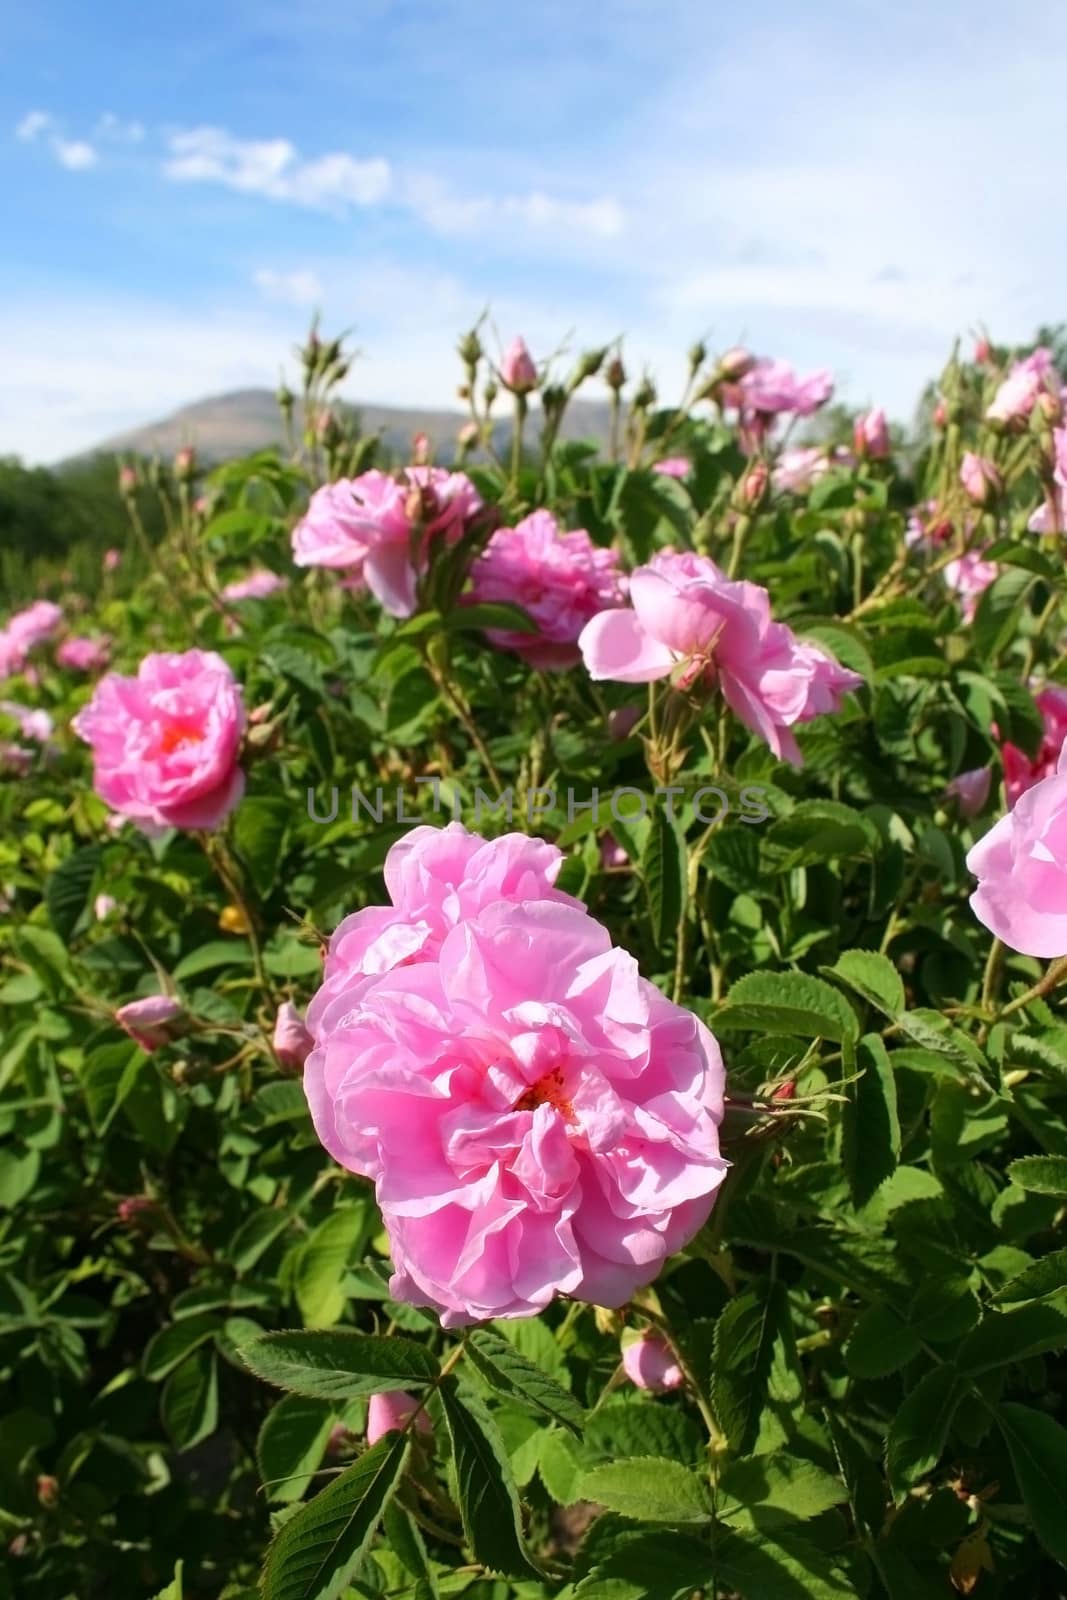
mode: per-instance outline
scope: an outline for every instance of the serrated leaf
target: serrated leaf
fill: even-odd
[[[855,1600],[856,1590],[852,1580],[829,1555],[810,1542],[795,1535],[787,1535],[777,1528],[769,1536],[754,1530],[737,1530],[716,1541],[711,1571],[720,1589],[729,1589],[746,1600]]]
[[[65,941],[69,939],[86,906],[103,852],[103,846],[96,844],[81,847],[73,852],[49,877],[45,890],[45,902],[51,924],[58,936]]]
[[[343,1280],[344,1269],[362,1249],[372,1223],[369,1205],[364,1203],[337,1208],[318,1225],[299,1249],[294,1271],[293,1284],[298,1306],[308,1327],[330,1327],[341,1319],[346,1302]]]
[[[952,1422],[966,1387],[958,1372],[952,1366],[942,1365],[933,1369],[909,1392],[890,1427],[886,1447],[887,1477],[896,1498],[901,1498],[911,1486],[933,1469],[941,1458]]]
[[[711,1394],[713,1409],[732,1449],[743,1455],[755,1444],[774,1360],[774,1348],[784,1322],[788,1317],[788,1303],[783,1285],[776,1282],[738,1296],[728,1304],[719,1317],[715,1328]]]
[[[466,1538],[475,1559],[491,1571],[518,1577],[540,1576],[526,1552],[518,1496],[504,1444],[489,1413],[476,1396],[460,1387],[455,1377],[444,1378],[439,1391],[451,1442],[458,1497]]]
[[[302,1507],[281,1526],[269,1550],[261,1578],[262,1600],[337,1600],[360,1568],[380,1519],[396,1489],[407,1460],[410,1444],[403,1433],[391,1431],[306,1505]]]
[[[1028,1407],[1012,1403],[1003,1403],[995,1408],[995,1414],[1011,1458],[1013,1469],[1036,1532],[1042,1544],[1061,1565],[1067,1565],[1067,1430],[1052,1417]]]
[[[213,1434],[218,1422],[217,1360],[213,1351],[198,1349],[171,1373],[163,1389],[161,1408],[162,1421],[177,1451],[186,1450]]]
[[[677,827],[667,816],[665,811],[657,808],[651,817],[649,830],[640,859],[640,872],[647,894],[652,934],[656,947],[660,948],[673,937],[685,910],[687,894],[685,845]]]
[[[174,969],[173,976],[179,983],[209,970],[215,970],[234,965],[251,965],[253,960],[251,949],[247,941],[233,939],[212,941],[198,946],[182,959]]]
[[[843,953],[832,967],[822,970],[833,975],[894,1021],[905,1008],[906,1001],[903,983],[893,963],[883,954],[864,950],[852,950]]]
[[[979,1325],[962,1341],[957,1354],[959,1371],[973,1375],[1037,1355],[1067,1347],[1067,1295],[1058,1295],[1053,1298],[1032,1301],[1016,1310],[988,1313]]]
[[[290,1393],[275,1404],[262,1423],[256,1447],[256,1460],[268,1500],[280,1503],[294,1502],[302,1499],[315,1471],[321,1464],[334,1419],[334,1412],[330,1402]]]
[[[584,1421],[584,1410],[568,1391],[525,1357],[507,1340],[487,1329],[476,1329],[468,1336],[466,1347],[468,1359],[489,1385],[497,1392],[559,1423],[580,1436]]]
[[[150,1380],[160,1380],[169,1374],[194,1350],[211,1338],[221,1326],[220,1318],[206,1312],[183,1318],[160,1330],[149,1340],[142,1357],[142,1374]]]
[[[417,1388],[433,1382],[439,1371],[438,1361],[426,1347],[399,1336],[382,1337],[335,1329],[331,1330],[286,1330],[269,1333],[241,1348],[242,1360],[256,1375],[278,1387],[307,1396],[340,1401],[379,1392]]]
[[[233,843],[246,868],[259,895],[267,895],[276,880],[284,852],[284,844],[292,812],[292,806],[283,798],[261,795],[245,796],[232,819]]]
[[[383,1529],[389,1547],[416,1582],[416,1600],[432,1599],[438,1595],[437,1578],[428,1558],[422,1535],[415,1518],[394,1499],[387,1506],[384,1514]]]
[[[720,1479],[719,1488],[725,1499],[717,1501],[717,1514],[727,1521],[741,1512],[748,1512],[758,1519],[765,1518],[768,1513],[785,1513],[789,1518],[806,1519],[815,1517],[848,1498],[845,1484],[810,1461],[780,1452],[767,1455],[743,1457],[729,1463]]]
[[[585,1462],[571,1435],[552,1428],[542,1435],[537,1465],[541,1480],[552,1499],[565,1506],[575,1503],[580,1497],[579,1486],[586,1469]]]
[[[839,991],[824,981],[804,973],[784,972],[780,973],[753,973],[741,978],[731,987],[727,1004],[715,1014],[715,1023],[722,1028],[740,1028],[765,1032],[792,1034],[806,1039],[823,1038],[839,1043],[856,1040],[860,1033],[855,1011]]]
[[[1067,1156],[1043,1155],[1020,1158],[1009,1163],[1007,1170],[1007,1177],[1019,1187],[1030,1192],[1067,1198]]]
[[[844,1351],[846,1365],[850,1373],[861,1379],[874,1379],[887,1376],[908,1364],[920,1352],[921,1342],[892,1308],[883,1304],[876,1304],[863,1312],[853,1327]]]
[[[899,1161],[901,1138],[897,1107],[896,1085],[890,1058],[878,1034],[867,1034],[861,1039],[857,1051],[857,1066],[862,1074],[850,1084],[843,1114],[842,1157],[854,1203],[859,1208],[873,1196],[880,1184],[893,1174]]]
[[[580,1482],[581,1496],[633,1520],[675,1524],[710,1522],[712,1515],[710,1495],[705,1480],[676,1461],[661,1457],[643,1456],[629,1458],[595,1467],[586,1472]]]
[[[1013,1303],[1040,1299],[1061,1289],[1067,1289],[1067,1248],[1052,1252],[1028,1266],[1004,1284],[992,1297],[994,1301]]]

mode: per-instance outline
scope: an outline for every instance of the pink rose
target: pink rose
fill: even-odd
[[[992,772],[990,768],[984,767],[960,773],[948,783],[945,793],[957,802],[960,815],[966,819],[974,818],[984,807],[990,793]]]
[[[883,459],[889,456],[891,447],[888,426],[885,411],[879,407],[858,415],[854,427],[854,444],[856,452],[859,456],[871,459]]]
[[[12,701],[0,700],[0,714],[10,718],[16,723],[22,736],[43,743],[50,738],[54,730],[53,719],[46,711],[27,707]]]
[[[537,387],[538,376],[535,364],[522,338],[517,336],[512,342],[502,358],[499,371],[502,384],[513,393],[526,394]]]
[[[537,634],[503,629],[487,630],[489,639],[497,646],[512,650],[538,669],[562,669],[580,661],[577,640],[584,626],[596,613],[623,603],[624,597],[616,550],[596,546],[585,530],[561,531],[552,513],[539,509],[513,527],[498,529],[471,569],[472,587],[469,597],[474,602],[508,602],[522,608],[538,626]]]
[[[52,635],[64,619],[60,607],[49,601],[38,601],[12,616],[4,629],[0,631],[0,678],[11,676],[21,671],[32,649]]]
[[[295,1070],[302,1068],[307,1055],[313,1046],[313,1041],[296,1007],[288,1000],[279,1006],[273,1033],[273,1047],[280,1062],[284,1067]]]
[[[677,1388],[683,1384],[684,1378],[673,1351],[665,1338],[655,1330],[649,1329],[622,1344],[622,1365],[627,1376],[638,1388],[661,1392]]]
[[[56,661],[61,666],[78,672],[90,672],[103,669],[107,665],[111,646],[107,639],[93,638],[85,636],[71,636],[61,642],[56,651]]]
[[[675,456],[661,459],[653,464],[652,470],[657,473],[678,479],[685,478],[691,470],[691,463],[688,458],[681,456]]]
[[[825,711],[838,710],[842,695],[862,684],[863,679],[814,646],[800,641],[786,625],[771,620],[768,591],[751,583],[730,580],[706,557],[664,551],[633,573],[630,582],[631,609],[604,612],[587,624],[578,642],[592,678],[637,683],[672,676],[678,687],[689,690],[719,688],[736,717],[765,741],[776,755],[799,765],[801,757],[790,727]]]
[[[777,493],[805,494],[816,481],[828,471],[830,466],[825,450],[819,447],[799,447],[782,451],[772,474],[772,485]]]
[[[761,358],[755,362],[737,384],[734,398],[739,410],[766,416],[782,414],[811,415],[831,398],[834,388],[832,375],[823,368],[801,379],[787,362]]]
[[[418,1412],[414,1426],[417,1431],[428,1435],[431,1431],[431,1422],[425,1411],[419,1411],[419,1401],[405,1391],[392,1391],[370,1395],[368,1406],[366,1432],[366,1444],[371,1447],[389,1432],[400,1431],[412,1416]]]
[[[499,901],[548,900],[574,907],[580,903],[553,888],[564,858],[558,847],[536,838],[512,832],[488,842],[456,822],[441,828],[426,825],[414,828],[389,849],[384,868],[385,883],[392,905],[359,910],[345,918],[331,937],[324,964],[323,983],[308,1009],[308,1025],[314,1037],[319,1016],[329,1002],[359,977],[383,973],[397,966],[435,959],[448,932],[460,923]]]
[[[1013,806],[1021,795],[1039,781],[1054,774],[1067,737],[1067,688],[1054,683],[1048,685],[1034,696],[1034,702],[1041,715],[1043,726],[1043,737],[1036,756],[1031,760],[1021,749],[1009,742],[1003,743],[1001,751],[1008,804]]]
[[[245,718],[240,688],[226,662],[215,653],[193,650],[178,654],[150,654],[141,661],[136,678],[110,673],[98,682],[92,700],[72,722],[73,730],[93,748],[95,790],[113,809],[139,824],[188,829],[216,829],[241,798],[245,778],[238,763]]]
[[[964,451],[959,474],[961,484],[973,503],[980,506],[985,505],[989,498],[1000,493],[1002,483],[999,472],[992,461],[971,451]]]
[[[1000,569],[996,564],[984,559],[981,552],[972,550],[948,563],[944,569],[945,582],[959,597],[963,618],[969,622],[973,620],[980,595],[992,584],[999,575]]]
[[[600,839],[599,850],[600,867],[605,870],[621,869],[629,866],[630,858],[627,852],[617,841],[612,834],[607,833]]]
[[[726,1166],[717,1149],[724,1076],[718,1045],[699,1019],[668,1001],[582,907],[527,895],[515,904],[500,899],[464,914],[457,894],[446,907],[453,922],[433,954],[366,977],[356,973],[308,1008],[315,1043],[303,1079],[316,1132],[343,1166],[372,1179],[391,1244],[394,1298],[437,1308],[444,1326],[537,1313],[559,1293],[613,1307],[622,1304],[704,1225]],[[517,846],[497,839],[507,870],[512,877]]]
[[[975,342],[973,360],[976,365],[986,365],[992,360],[992,348],[989,340],[984,336],[980,336]]]
[[[1052,363],[1051,352],[1040,346],[1023,360],[1014,363],[1007,376],[999,386],[986,412],[987,419],[1007,423],[1023,421],[1029,416],[1039,396],[1044,392],[1054,395],[1059,393],[1059,381]]]
[[[251,572],[242,579],[230,582],[220,591],[223,600],[234,601],[265,598],[287,587],[287,579],[267,569],[260,568]]]
[[[118,568],[121,562],[121,552],[115,548],[109,548],[104,554],[102,561],[103,570],[106,572],[112,572]]]
[[[112,897],[102,892],[94,898],[94,915],[97,920],[103,920],[118,908],[118,902]]]
[[[182,1006],[176,999],[165,995],[155,995],[125,1004],[114,1011],[114,1020],[147,1052],[151,1052],[171,1041],[177,1034],[172,1025],[182,1014]]]
[[[428,566],[430,541],[438,535],[450,544],[462,535],[466,523],[482,509],[482,501],[467,476],[436,467],[412,466],[394,477],[375,470],[319,488],[312,497],[307,513],[294,530],[292,538],[295,565],[347,569],[361,587],[364,583],[387,612],[398,617],[410,616],[416,607],[416,581]]]
[[[745,377],[757,363],[756,358],[745,347],[731,347],[719,357],[717,364],[717,373],[730,382],[736,382]]]
[[[967,868],[979,881],[970,903],[979,921],[1012,950],[1035,957],[1054,957],[1067,953],[1067,747],[1060,755],[1056,773],[1039,781],[1019,798],[1012,809],[967,854]]]

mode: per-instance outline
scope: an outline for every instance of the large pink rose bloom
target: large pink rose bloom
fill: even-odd
[[[451,543],[460,537],[467,522],[482,509],[482,501],[467,476],[431,466],[412,466],[395,476],[374,470],[321,487],[312,497],[307,513],[294,530],[292,539],[294,564],[348,570],[350,577],[366,584],[384,609],[396,617],[410,616],[416,607],[416,581],[428,564],[430,542],[438,536]]]
[[[213,830],[240,800],[245,779],[237,760],[245,721],[241,690],[226,662],[217,654],[193,649],[184,653],[147,655],[133,678],[111,673],[99,681],[91,701],[72,722],[73,729],[93,748],[95,789],[113,810],[140,825]]]
[[[986,560],[980,551],[972,550],[951,561],[944,568],[945,583],[957,594],[963,617],[968,623],[974,619],[980,595],[999,577],[1000,569],[996,563]]]
[[[592,678],[626,682],[646,682],[673,675],[678,688],[719,687],[734,714],[765,741],[776,755],[798,765],[802,757],[789,728],[824,712],[838,710],[843,694],[862,685],[863,679],[814,646],[799,640],[786,625],[771,620],[768,591],[749,582],[729,580],[711,560],[694,554],[661,552],[630,577],[631,609],[606,612],[594,618],[583,631],[578,644]]]
[[[1007,376],[999,386],[986,412],[987,419],[1007,423],[1020,422],[1029,416],[1040,394],[1044,391],[1056,396],[1059,392],[1059,378],[1053,366],[1051,353],[1046,347],[1038,347],[1027,357],[1014,363]]]
[[[697,1018],[668,1001],[583,909],[541,900],[496,904],[458,922],[444,938],[436,958],[351,982],[320,1011],[304,1080],[316,1132],[339,1163],[373,1180],[393,1252],[393,1297],[437,1308],[444,1326],[538,1313],[558,1294],[618,1307],[657,1275],[666,1258],[690,1240],[708,1217],[726,1166],[717,1149],[724,1075],[717,1044]]]
[[[812,414],[831,398],[834,386],[832,374],[823,368],[801,378],[787,362],[761,358],[750,369],[731,392],[730,398],[740,410],[768,417],[786,413],[807,416]]]
[[[449,930],[495,903],[545,899],[572,907],[580,903],[553,887],[564,860],[560,848],[545,841],[513,832],[488,842],[456,822],[441,828],[425,825],[414,828],[389,849],[383,873],[391,906],[366,908],[345,918],[333,934],[326,954],[322,985],[308,1009],[307,1022],[314,1036],[319,1017],[330,1000],[360,977],[384,973],[397,966],[435,959]]]
[[[1043,725],[1043,737],[1036,756],[1032,760],[1019,748],[1009,742],[1004,743],[1001,750],[1006,792],[1009,805],[1014,805],[1022,793],[1043,779],[1055,773],[1061,752],[1067,739],[1067,688],[1057,684],[1049,684],[1033,697],[1041,716]]]
[[[978,919],[1009,948],[1032,957],[1055,957],[1067,953],[1067,747],[1061,754],[1056,772],[1027,790],[1007,815],[1001,819],[967,855],[967,868],[979,881],[970,903]]]
[[[488,636],[495,645],[515,651],[536,668],[555,669],[571,666],[581,660],[577,642],[584,625],[597,613],[623,603],[624,595],[616,551],[596,546],[584,529],[562,532],[552,513],[538,509],[514,527],[497,530],[472,568],[473,587],[470,598],[476,602],[509,602],[523,608],[538,626],[537,634],[497,629],[488,631]]]

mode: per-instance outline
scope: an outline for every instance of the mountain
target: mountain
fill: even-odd
[[[195,401],[159,420],[107,439],[83,454],[127,454],[170,457],[182,446],[193,445],[204,462],[217,462],[285,442],[284,426],[273,391],[259,388],[233,391]],[[363,434],[379,433],[387,447],[401,455],[408,453],[415,433],[428,434],[437,458],[448,461],[454,453],[456,435],[466,419],[461,412],[395,407],[358,403],[339,408],[358,415]],[[609,410],[607,402],[573,401],[566,412],[560,436],[565,439],[589,439],[602,444],[608,436]],[[493,437],[498,449],[511,433],[506,407],[499,404],[499,419]],[[532,410],[527,425],[529,438],[535,439],[540,419]],[[299,410],[295,422],[299,428]]]

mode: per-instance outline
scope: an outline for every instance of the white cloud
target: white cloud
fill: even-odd
[[[358,159],[346,153],[332,153],[309,161],[301,160],[295,147],[287,139],[243,140],[220,128],[204,126],[171,134],[168,140],[170,155],[164,166],[165,176],[179,182],[216,182],[235,190],[316,209],[339,211],[350,205],[367,206],[382,201],[389,192],[392,177],[389,163],[381,158]]]
[[[86,170],[96,165],[98,158],[97,153],[93,146],[84,141],[70,141],[56,137],[52,146],[56,158],[62,166],[72,171]]]
[[[304,269],[290,272],[281,272],[270,269],[259,269],[253,273],[253,282],[266,299],[296,306],[316,305],[322,298],[323,292],[322,285],[317,275],[312,271]]]
[[[98,138],[126,144],[139,144],[145,136],[145,126],[138,120],[125,121],[109,111],[102,114],[98,120],[93,133]]]
[[[33,110],[26,114],[16,126],[15,133],[18,139],[25,142],[32,142],[43,132],[51,126],[52,120],[49,114],[39,110]]]

